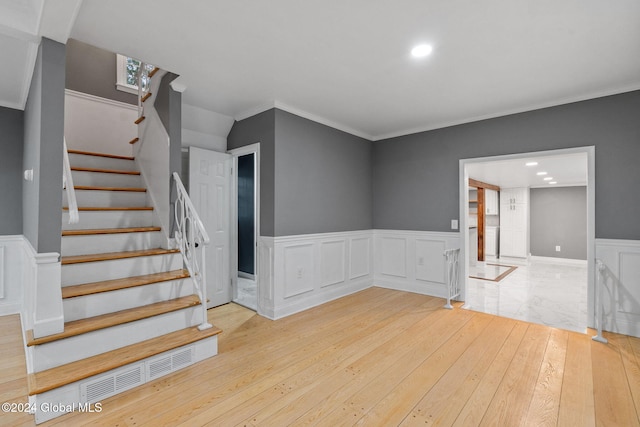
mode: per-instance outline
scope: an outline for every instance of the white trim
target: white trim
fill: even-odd
[[[428,125],[401,130],[373,136],[371,141],[376,141],[414,134],[469,123],[516,114],[548,108],[560,106],[572,103],[584,101],[620,94],[637,90],[640,90],[640,84],[637,83],[615,89],[597,92],[573,97],[569,97],[554,101],[530,105],[472,117],[461,119],[448,121],[438,122]]]
[[[376,140],[371,135],[343,124],[306,111],[300,108],[292,106],[277,100],[276,101],[263,103],[234,115],[235,121],[240,121],[274,108],[284,111],[333,128],[370,141]]]
[[[91,101],[113,106],[130,110],[137,112],[137,106],[135,105],[119,101],[109,99],[81,92],[76,91],[69,89],[65,89],[65,95],[72,96],[77,98]]]
[[[260,233],[260,141],[252,144],[234,149],[227,152],[232,156],[232,163],[233,171],[231,179],[230,198],[231,234],[230,255],[232,290],[232,300],[237,300],[238,256],[238,227],[237,214],[238,210],[237,203],[238,169],[238,158],[241,156],[254,154],[254,241],[255,245],[254,252],[254,278],[257,288],[257,295],[258,313],[265,310],[259,306],[261,299],[260,294],[261,290],[260,279],[259,245]]]
[[[468,210],[468,180],[467,165],[473,163],[480,163],[501,160],[507,160],[525,158],[534,156],[538,158],[552,156],[582,153],[587,153],[587,261],[588,265],[587,296],[588,326],[592,328],[594,324],[595,308],[594,304],[595,298],[595,146],[550,150],[502,155],[459,160],[459,212],[461,244],[461,300],[465,301],[468,278],[469,261],[468,257],[469,251],[469,242],[467,230]]]
[[[0,23],[0,35],[2,35],[19,40],[31,43],[39,44],[41,39],[37,32],[35,34],[31,32],[8,26]],[[42,18],[41,17],[41,12],[38,19]],[[39,27],[39,21],[38,24]]]
[[[530,261],[536,261],[552,263],[558,264],[569,265],[581,265],[585,266],[588,265],[587,260],[576,259],[560,258],[540,256],[535,256],[531,255],[529,258]]]
[[[316,114],[308,112],[304,110],[281,102],[276,99],[273,107],[307,119],[333,128],[370,141],[374,140],[373,136],[341,123],[328,119]]]

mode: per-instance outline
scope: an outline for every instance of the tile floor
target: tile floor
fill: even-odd
[[[237,292],[238,297],[233,301],[236,303],[255,311],[257,310],[257,286],[255,281],[242,277],[238,277],[237,282]]]
[[[498,282],[469,278],[467,288],[467,299],[464,307],[473,310],[584,333],[587,326],[587,265],[559,263],[551,261],[533,259],[526,265],[518,265],[517,269]],[[513,265],[501,260],[500,264]]]

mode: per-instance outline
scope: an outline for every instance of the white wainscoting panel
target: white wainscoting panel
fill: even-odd
[[[320,257],[320,264],[321,286],[323,287],[341,283],[345,281],[346,252],[345,254],[346,240],[339,240],[337,241],[332,241],[322,242],[320,245],[321,256]]]
[[[274,238],[261,236],[258,240],[258,291],[257,289],[258,305],[257,312],[262,316],[273,319],[275,318],[275,305],[274,300],[275,296],[274,259]]]
[[[349,271],[349,277],[351,280],[366,276],[371,275],[372,249],[372,236],[365,236],[367,237],[350,238]]]
[[[283,317],[347,295],[372,286],[373,272],[371,268],[373,249],[372,230],[275,237],[273,241],[273,276],[269,278],[267,273],[270,251],[268,238],[261,238],[260,248],[259,293],[259,313],[274,319]]]
[[[23,252],[24,238],[20,235],[13,235],[11,236],[0,236],[0,315],[16,314],[22,312],[23,300],[23,265],[24,261]]]
[[[445,260],[443,254],[445,249],[459,248],[459,233],[392,230],[374,230],[374,254],[375,260],[374,285],[382,287],[413,292],[440,297],[445,297],[446,293],[445,280]]]
[[[380,274],[384,276],[392,276],[406,278],[407,276],[407,265],[406,261],[407,247],[408,240],[402,236],[401,238],[386,236],[379,236],[379,241],[380,245],[376,247],[376,251],[380,250],[381,264]]]
[[[640,240],[596,239],[596,258],[602,260],[606,267],[603,297],[604,314],[603,329],[632,336],[640,337]]]
[[[298,244],[294,243],[290,244],[285,243],[283,247],[284,261],[284,299],[289,298],[307,292],[314,291],[314,286],[315,267],[314,264],[314,250],[313,243]]]

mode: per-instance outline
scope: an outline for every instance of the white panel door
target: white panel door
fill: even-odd
[[[207,257],[206,263],[207,297],[209,299],[208,308],[228,303],[231,299],[230,268],[230,253],[230,178],[231,156],[227,154],[198,148],[190,147],[189,152],[189,194],[211,240],[206,249]]]

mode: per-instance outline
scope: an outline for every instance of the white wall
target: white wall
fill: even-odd
[[[191,146],[221,152],[227,152],[227,136],[234,122],[232,117],[187,104],[182,104],[182,146]]]
[[[129,142],[138,135],[138,131],[134,122],[137,118],[137,106],[66,89],[65,94],[65,136],[69,149],[73,149],[128,156],[132,156],[132,148]]]

